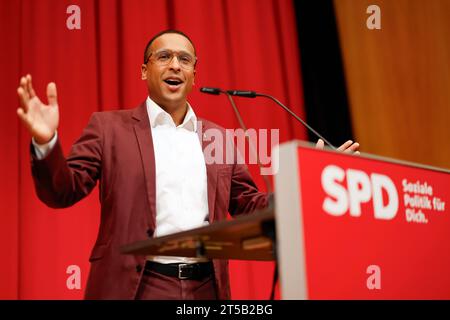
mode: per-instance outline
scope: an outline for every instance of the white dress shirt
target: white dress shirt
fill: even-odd
[[[157,237],[198,227],[208,224],[208,204],[206,167],[201,144],[197,132],[197,118],[190,104],[182,124],[176,126],[171,116],[148,97],[146,101],[146,105],[150,123],[154,149],[156,181],[156,228],[153,236]],[[176,257],[150,256],[146,259],[162,263],[192,263],[202,261],[202,259],[194,258]],[[32,138],[32,142],[35,147],[37,159],[43,159],[51,150],[57,141],[57,133],[46,145],[39,145]]]
[[[152,134],[155,158],[156,174],[156,227],[154,235],[156,237],[187,230],[208,224],[208,203],[206,167],[201,144],[197,132],[197,117],[188,103],[188,110],[181,125],[176,126],[171,116],[148,97],[146,103],[152,129]],[[148,257],[149,259],[162,263],[187,263],[200,261],[196,258],[170,257]]]

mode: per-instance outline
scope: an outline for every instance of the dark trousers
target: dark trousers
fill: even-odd
[[[214,276],[209,276],[201,280],[181,280],[175,277],[171,277],[157,273],[151,270],[145,270],[140,283],[136,298],[138,300],[212,300],[217,299],[214,281]]]

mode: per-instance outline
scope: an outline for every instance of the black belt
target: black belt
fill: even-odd
[[[177,278],[183,280],[189,279],[196,280],[200,280],[209,276],[212,275],[214,270],[212,262],[201,263],[187,264],[180,263],[170,264],[164,264],[151,261],[147,261],[145,265],[145,271],[152,271],[168,276]]]

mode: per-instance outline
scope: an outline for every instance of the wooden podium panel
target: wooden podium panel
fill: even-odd
[[[121,252],[125,254],[168,256],[199,257],[206,257],[212,259],[227,259],[250,260],[274,260],[273,251],[273,242],[271,238],[274,236],[274,214],[272,209],[268,209],[251,214],[237,217],[232,220],[222,221],[216,222],[210,225],[178,233],[137,242],[123,247]]]

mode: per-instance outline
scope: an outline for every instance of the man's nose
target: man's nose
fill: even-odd
[[[171,69],[173,69],[177,70],[181,69],[181,68],[180,64],[178,60],[178,56],[174,55],[169,65]]]

